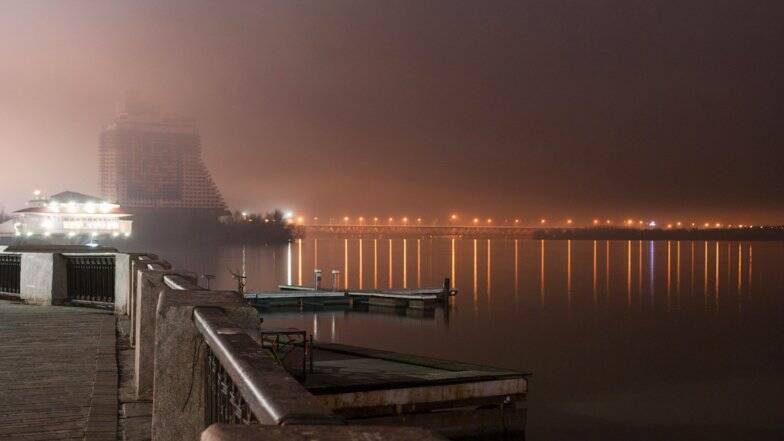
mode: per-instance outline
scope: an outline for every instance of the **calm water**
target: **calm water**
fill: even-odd
[[[267,314],[264,323],[299,327],[310,330],[318,339],[533,371],[529,401],[529,439],[758,439],[780,439],[784,433],[784,243],[485,240],[413,237],[406,239],[305,239],[288,247],[229,247],[216,251],[175,250],[159,252],[180,267],[217,275],[212,288],[234,288],[228,269],[246,271],[249,290],[270,290],[285,282],[311,284],[314,267],[323,269],[327,286],[331,269],[340,269],[345,285],[366,288],[437,286],[448,276],[459,291],[448,313],[437,311],[434,317],[421,318],[398,315],[332,311]]]

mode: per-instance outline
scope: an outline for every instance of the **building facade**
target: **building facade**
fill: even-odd
[[[224,201],[207,168],[202,159],[200,136],[194,121],[186,118],[161,115],[156,108],[133,96],[120,106],[113,122],[103,130],[100,136],[100,175],[102,196],[132,211],[151,209],[184,209],[202,211],[220,215],[227,211]]]
[[[0,230],[17,237],[43,239],[54,238],[93,238],[110,236],[115,237],[130,237],[132,233],[132,223],[130,214],[123,211],[118,204],[112,203],[103,199],[71,191],[65,191],[47,198],[37,193],[35,198],[29,201],[26,208],[14,212],[11,220],[5,223]]]

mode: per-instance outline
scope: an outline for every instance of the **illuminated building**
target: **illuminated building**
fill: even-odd
[[[130,95],[120,108],[113,122],[103,130],[100,136],[100,176],[102,197],[116,202],[133,212],[146,209],[179,209],[203,211],[221,215],[227,211],[222,197],[202,159],[200,135],[194,121],[186,118],[160,115],[156,107],[142,101],[136,95]]]
[[[106,236],[117,237],[130,237],[132,232],[132,222],[129,214],[124,212],[119,205],[99,198],[75,192],[66,191],[47,198],[37,194],[35,198],[28,202],[28,207],[14,212],[11,220],[5,223],[7,230],[17,237],[62,237],[73,238]]]

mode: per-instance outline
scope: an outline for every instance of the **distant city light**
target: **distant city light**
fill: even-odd
[[[540,224],[544,224],[546,223],[546,219],[540,219]]]
[[[593,225],[597,225],[599,224],[599,220],[598,219],[594,219],[593,221]]]
[[[514,222],[515,224],[519,224],[520,222],[520,220],[519,219],[515,219]]]
[[[286,211],[284,214],[283,218],[286,219],[290,219],[294,216],[293,212],[289,211]]]
[[[650,221],[648,225],[650,227],[656,227],[656,225],[657,225],[655,221]]]
[[[474,218],[473,221],[474,225],[475,224],[479,222],[479,219],[478,218]]]
[[[492,219],[491,218],[487,218],[489,219],[486,219],[486,222],[489,223],[487,224],[492,223]]]
[[[453,214],[450,216],[451,220],[457,220],[458,218],[457,214]]]
[[[573,221],[572,219],[567,219],[566,223],[570,225],[574,222]]]

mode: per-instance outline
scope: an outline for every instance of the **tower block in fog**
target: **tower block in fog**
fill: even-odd
[[[176,210],[199,212],[220,215],[227,211],[224,201],[201,157],[201,144],[197,126],[192,119],[161,115],[155,106],[143,101],[136,94],[131,94],[119,107],[115,120],[100,133],[100,170],[102,195],[133,211]]]

